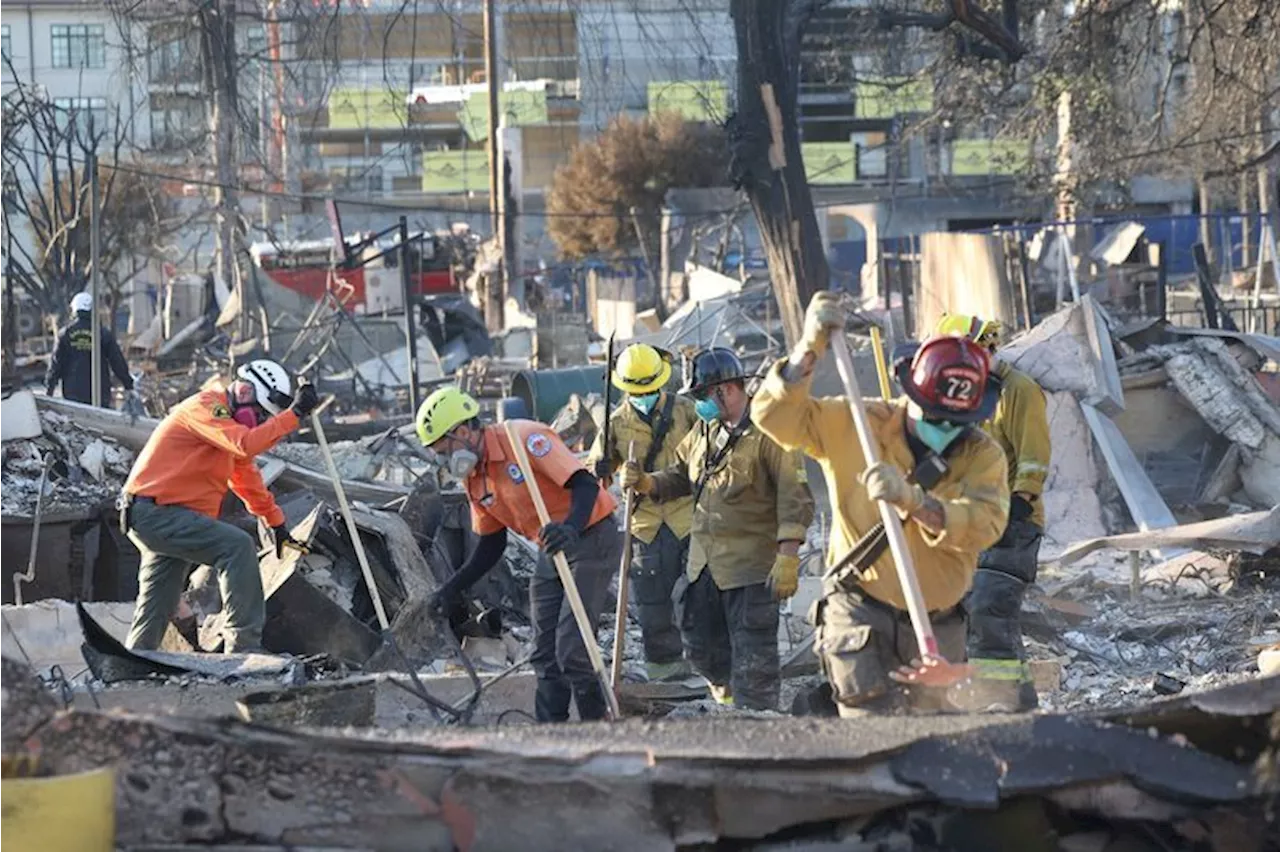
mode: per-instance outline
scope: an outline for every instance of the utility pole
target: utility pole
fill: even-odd
[[[6,178],[3,187],[3,222],[5,243],[4,274],[5,281],[3,331],[3,362],[6,367],[13,366],[16,355],[17,325],[16,312],[16,301],[14,295],[13,268],[12,256],[13,252],[12,210],[13,204],[11,196],[13,189]]]
[[[413,278],[410,268],[409,234],[406,216],[400,216],[399,221],[399,256],[404,314],[404,329],[407,343],[408,391],[408,398],[411,414],[416,414],[418,407],[418,356],[416,343],[415,302],[413,298]]]
[[[90,121],[90,133],[93,149],[88,159],[90,190],[90,262],[91,266],[90,293],[92,303],[91,326],[91,403],[95,408],[102,407],[102,345],[100,327],[99,301],[101,226],[100,193],[97,150],[97,141],[91,116]]]
[[[499,138],[499,93],[501,84],[497,77],[496,13],[494,0],[484,0],[483,13],[483,30],[487,99],[489,203],[492,234],[505,261],[505,228],[501,213],[503,186]],[[501,329],[503,322],[502,314],[505,288],[503,283],[509,270],[502,268],[497,279],[487,278],[486,295],[482,305],[487,325],[491,331]]]

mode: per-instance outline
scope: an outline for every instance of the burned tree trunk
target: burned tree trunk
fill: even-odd
[[[809,21],[826,0],[730,0],[737,48],[737,111],[726,124],[731,156],[730,172],[736,186],[745,191],[757,217],[762,241],[788,344],[795,344],[801,333],[804,309],[813,294],[829,285],[830,271],[822,246],[800,147],[798,90],[800,78],[802,38]],[[1003,17],[998,19],[971,0],[950,0],[941,14],[897,13],[881,9],[866,25],[877,28],[918,27],[941,32],[956,23],[985,41],[966,41],[966,53],[1013,63],[1026,53],[1017,36],[1017,0],[1003,0]]]
[[[788,343],[793,345],[800,337],[804,308],[814,293],[828,286],[829,269],[821,241],[801,153],[798,117],[798,93],[801,40],[806,24],[822,0],[732,0],[731,9],[738,51],[738,111],[729,118],[726,126],[731,154],[731,175],[736,186],[745,191],[756,215],[775,294]]]

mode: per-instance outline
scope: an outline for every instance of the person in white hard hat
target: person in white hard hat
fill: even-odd
[[[47,393],[52,396],[61,382],[63,398],[86,404],[92,404],[92,346],[93,300],[89,293],[81,292],[72,297],[71,309],[76,319],[61,332],[50,360],[45,382]],[[101,406],[111,408],[112,373],[119,378],[126,391],[133,392],[134,382],[124,355],[113,334],[106,326],[99,328],[99,343],[101,350]]]
[[[315,409],[318,399],[313,385],[302,383],[295,388],[289,373],[279,363],[261,358],[239,367],[229,387],[204,390],[176,405],[154,431],[136,461],[121,493],[121,528],[141,551],[138,598],[126,646],[143,650],[157,649],[186,586],[189,574],[196,565],[209,565],[217,572],[227,620],[223,635],[225,653],[259,650],[265,616],[264,593],[259,572],[256,543],[247,532],[217,519],[228,487],[273,530],[277,555],[291,542],[283,513],[264,484],[253,457],[275,445]]]

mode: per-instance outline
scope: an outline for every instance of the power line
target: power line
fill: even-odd
[[[116,161],[112,163],[101,163],[106,167],[136,176],[181,183],[215,189],[231,190],[245,195],[305,202],[323,202],[332,200],[341,205],[365,207],[375,209],[458,215],[478,214],[485,212],[449,207],[416,204],[407,199],[401,202],[308,193],[295,193],[251,187],[246,184],[224,184],[211,180],[158,171]],[[629,210],[620,212],[590,211],[567,213],[555,213],[548,211],[530,211],[511,214],[535,218],[554,218],[577,219],[592,218],[629,219]],[[699,217],[723,216],[735,212],[732,208],[698,212],[692,215]],[[59,152],[57,159],[76,164],[87,165],[88,156],[66,156]],[[44,151],[12,145],[10,149],[39,156],[46,156]]]

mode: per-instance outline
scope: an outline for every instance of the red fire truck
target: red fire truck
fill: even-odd
[[[399,267],[400,253],[394,250],[396,242],[387,240],[364,247],[362,254],[367,258],[386,252],[383,256],[348,268],[339,262],[332,237],[320,240],[296,241],[282,243],[260,242],[249,247],[253,263],[273,281],[311,299],[321,299],[329,288],[332,273],[334,295],[351,310],[360,313],[402,308],[403,293]],[[446,252],[442,251],[439,239],[432,234],[415,234],[409,245],[409,262],[411,273],[411,292],[417,296],[454,293],[458,290]],[[347,237],[348,245],[354,245],[360,241]]]

